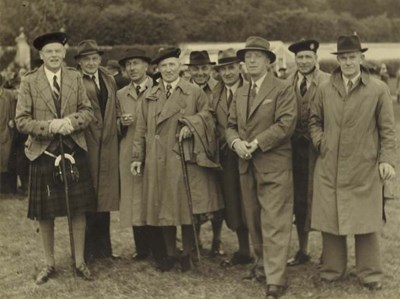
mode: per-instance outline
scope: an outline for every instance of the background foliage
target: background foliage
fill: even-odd
[[[0,0],[0,45],[13,45],[19,28],[23,26],[30,40],[41,33],[59,30],[63,27],[70,36],[71,43],[75,44],[83,39],[93,38],[103,45],[140,44],[170,44],[193,41],[242,41],[250,35],[260,35],[272,40],[280,40],[288,42],[304,37],[314,37],[323,42],[336,41],[338,34],[357,32],[364,42],[400,42],[400,1],[396,0],[216,0],[129,0],[37,0],[33,1],[21,0]]]

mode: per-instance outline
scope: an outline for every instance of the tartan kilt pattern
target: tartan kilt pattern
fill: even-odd
[[[56,217],[67,216],[64,186],[55,183],[53,177],[54,164],[55,158],[43,154],[35,160],[31,162],[30,167],[29,197],[28,218],[35,220],[45,220],[52,219]],[[69,186],[69,203],[71,215],[72,216],[89,211],[95,211],[96,207],[96,197],[94,188],[92,182],[88,163],[87,154],[84,150],[78,149],[73,156],[74,156],[79,173],[79,181],[72,186]]]

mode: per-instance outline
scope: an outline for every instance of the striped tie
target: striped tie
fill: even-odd
[[[166,95],[167,99],[171,96],[172,92],[171,94],[172,85],[168,84],[167,84],[166,88],[167,90]]]
[[[53,80],[53,85],[52,89],[53,93],[53,99],[56,101],[60,101],[60,94],[61,90],[59,85],[57,81],[57,77],[58,76],[54,75]]]

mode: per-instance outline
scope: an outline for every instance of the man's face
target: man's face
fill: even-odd
[[[316,52],[308,50],[304,50],[306,51],[301,51],[296,54],[295,56],[295,60],[297,67],[298,70],[301,74],[306,75],[310,73],[315,67],[317,63],[317,57]]]
[[[197,84],[199,85],[203,85],[207,83],[210,77],[211,73],[211,65],[207,64],[203,65],[195,65],[189,66],[189,70],[193,81]]]
[[[49,43],[44,46],[40,51],[40,57],[43,61],[44,66],[49,70],[54,72],[58,71],[61,67],[63,62],[63,60],[65,57],[66,51],[63,45],[59,43]]]
[[[241,71],[241,67],[239,63],[234,63],[227,65],[218,67],[218,72],[224,84],[228,86],[232,86],[233,85],[239,80]]]
[[[252,79],[257,80],[263,76],[267,71],[270,64],[270,60],[264,52],[256,50],[250,50],[245,52],[244,59],[248,72]]]
[[[354,52],[339,54],[338,53],[337,58],[342,74],[346,77],[350,79],[356,76],[360,71],[360,66],[364,57],[364,56],[361,52],[357,51],[358,52]]]
[[[178,58],[172,57],[163,60],[158,64],[158,68],[161,74],[163,80],[168,83],[175,81],[179,76],[180,69],[181,65]]]
[[[125,69],[127,74],[131,80],[133,82],[139,84],[146,78],[146,73],[148,69],[148,63],[141,59],[137,58],[133,58],[125,61]]]
[[[79,58],[78,64],[79,64],[83,72],[88,74],[92,74],[96,73],[100,65],[101,61],[101,57],[98,53],[94,53],[94,54],[85,55],[85,56]]]

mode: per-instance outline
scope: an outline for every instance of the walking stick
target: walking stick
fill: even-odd
[[[62,135],[59,135],[59,140],[61,156],[61,166],[62,174],[64,185],[65,197],[67,214],[70,243],[71,254],[74,265],[75,265],[75,258],[74,239],[72,225],[72,221],[71,217],[69,201],[69,193],[67,177],[66,172],[65,158],[64,151]]]
[[[200,253],[199,244],[196,227],[193,214],[193,209],[191,193],[187,168],[185,161],[185,157],[182,142],[183,141],[179,140],[179,147],[180,157],[184,181],[188,204],[189,208],[189,212],[191,217],[192,226],[194,235],[195,244],[198,261],[201,262],[201,257]]]

